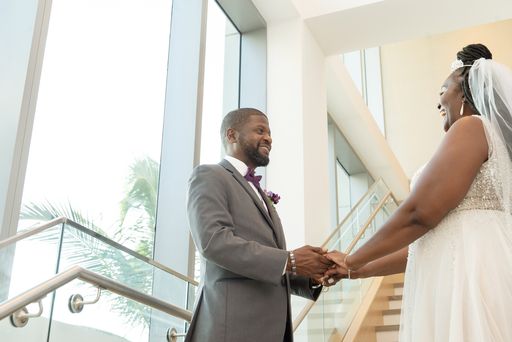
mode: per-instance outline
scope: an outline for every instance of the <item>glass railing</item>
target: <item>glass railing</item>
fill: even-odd
[[[345,279],[323,293],[315,303],[309,302],[295,317],[294,324],[296,328],[294,334],[296,341],[322,341],[341,340],[352,322],[373,279],[365,279],[351,280]],[[357,249],[361,245],[365,243],[381,226],[396,209],[397,205],[388,188],[382,181],[378,181],[370,189],[326,241],[323,246],[329,250],[336,250],[345,252]]]
[[[95,273],[76,266],[57,275],[36,287],[30,292],[17,297],[0,307],[0,317],[5,316],[5,306],[10,306],[14,313],[7,319],[0,320],[0,329],[3,342],[70,341],[160,341],[174,341],[171,335],[174,331],[175,337],[183,337],[186,323],[191,318],[191,313],[159,300]],[[41,306],[43,310],[38,313],[26,304],[41,295],[45,298]]]
[[[139,292],[186,310],[192,310],[197,282],[94,232],[71,221],[64,218],[55,220],[44,229],[34,229],[20,233],[14,237],[0,242],[0,309],[3,304],[73,266],[78,266],[110,279]],[[103,296],[108,303],[108,313],[119,318],[114,322],[120,322],[120,318],[125,318],[140,331],[147,329],[153,334],[152,326],[157,325],[158,312],[150,310],[148,306],[138,304],[120,295],[111,296],[107,294]],[[52,334],[55,326],[60,324],[58,310],[59,296],[49,295],[43,299],[43,319],[35,319],[30,322],[36,336]],[[4,327],[10,324],[8,317],[0,321],[0,336],[3,336]],[[98,318],[97,329],[102,324],[108,324],[108,319]],[[32,341],[29,339],[12,339],[12,341]],[[185,327],[182,323],[178,331],[183,332]],[[37,312],[37,305],[29,310]],[[18,331],[14,334],[30,334]],[[2,342],[11,341],[1,338]],[[137,341],[144,339],[127,339]],[[59,289],[57,293],[64,291]]]

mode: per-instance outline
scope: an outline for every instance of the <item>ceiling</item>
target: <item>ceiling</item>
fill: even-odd
[[[301,0],[252,0],[267,22],[300,16],[304,21],[327,56],[355,50],[408,40],[512,18],[512,0],[406,0]]]

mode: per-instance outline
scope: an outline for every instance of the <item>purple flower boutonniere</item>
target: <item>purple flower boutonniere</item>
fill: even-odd
[[[272,191],[264,190],[265,193],[271,202],[275,205],[279,202],[281,198],[277,193],[273,193]]]

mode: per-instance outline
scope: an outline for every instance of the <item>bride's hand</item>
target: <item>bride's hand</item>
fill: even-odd
[[[337,266],[341,266],[345,268],[346,268],[346,266],[344,262],[346,256],[347,255],[338,251],[332,251],[327,253],[324,256],[328,259],[334,262]]]
[[[368,268],[367,265],[363,265],[357,268],[351,267],[349,268],[345,263],[347,259],[347,254],[336,251],[332,251],[325,254],[325,257],[335,263],[330,269],[328,269],[324,275],[324,278],[328,279],[334,277],[339,279],[346,278],[354,279],[363,278],[367,277],[366,273]]]

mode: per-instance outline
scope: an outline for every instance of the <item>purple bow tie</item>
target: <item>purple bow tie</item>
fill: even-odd
[[[255,170],[250,168],[249,168],[245,176],[244,177],[247,181],[251,182],[257,189],[260,189],[260,181],[262,177],[263,176],[259,176],[255,175]]]

